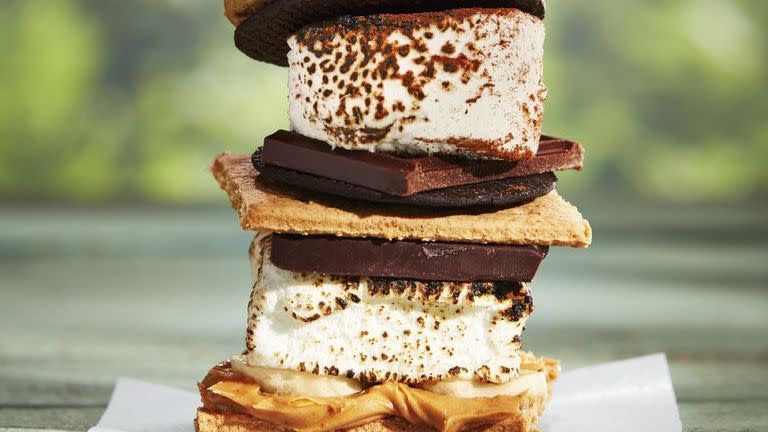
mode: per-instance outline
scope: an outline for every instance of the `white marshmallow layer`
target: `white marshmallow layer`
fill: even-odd
[[[537,151],[546,93],[542,68],[544,25],[540,19],[514,9],[462,9],[431,14],[389,15],[339,23],[331,23],[312,27],[289,37],[289,115],[292,127],[296,132],[343,148],[385,152],[461,154],[468,157],[516,160],[532,157]]]
[[[525,322],[533,308],[527,286],[518,284],[460,283],[443,282],[431,283],[365,278],[343,278],[324,275],[305,275],[276,268],[269,260],[271,236],[257,235],[250,251],[255,283],[249,307],[246,359],[249,365],[309,372],[322,375],[338,375],[366,382],[393,380],[412,384],[445,379],[458,379],[497,383],[508,382],[517,376],[520,364],[520,338]]]

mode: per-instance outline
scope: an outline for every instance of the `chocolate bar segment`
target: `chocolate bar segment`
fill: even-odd
[[[534,158],[518,162],[490,160],[473,160],[441,156],[400,156],[392,154],[340,149],[333,149],[324,142],[306,137],[296,133],[280,130],[265,138],[260,160],[266,164],[345,182],[391,195],[406,196],[421,192],[515,177],[525,176],[566,169],[580,169],[583,161],[583,150],[580,144],[568,140],[546,136],[542,136],[537,154]]]
[[[273,234],[270,259],[275,266],[292,272],[325,274],[345,276],[363,276],[440,281],[503,281],[526,282],[531,281],[540,263],[548,251],[548,247],[509,245],[406,241],[390,241],[368,238],[350,238],[327,236],[306,236],[286,234]]]
[[[351,199],[388,204],[438,208],[499,207],[509,207],[523,204],[550,192],[555,188],[557,179],[552,172],[521,177],[516,177],[481,183],[465,185],[415,193],[407,196],[390,195],[382,192],[337,180],[331,179],[262,163],[260,159],[260,148],[252,157],[252,163],[262,176],[271,180],[309,190]]]

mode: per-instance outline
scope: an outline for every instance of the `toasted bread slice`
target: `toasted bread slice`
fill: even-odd
[[[575,207],[564,200],[554,191],[521,206],[497,210],[466,212],[379,205],[323,195],[269,182],[259,176],[247,155],[221,154],[215,160],[211,168],[222,189],[227,192],[233,207],[239,214],[242,228],[249,230],[304,234],[381,238],[391,240],[411,239],[429,241],[541,245],[587,247],[591,241],[591,227]]]

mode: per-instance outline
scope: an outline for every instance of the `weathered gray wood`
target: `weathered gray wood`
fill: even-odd
[[[47,429],[49,428],[43,429],[27,428],[5,427],[0,427],[0,432],[57,432],[66,431],[63,429]]]
[[[98,406],[94,407],[84,406],[40,407],[33,406],[29,407],[0,407],[0,422],[10,428],[27,429],[37,429],[54,427],[61,430],[85,430],[96,423],[104,410],[104,406]]]
[[[693,432],[705,432],[762,431],[768,430],[768,400],[738,399],[734,400],[716,400],[692,403],[683,401],[680,405],[681,415],[686,431]]]
[[[234,217],[227,210],[12,210],[2,209],[0,215],[0,430],[84,430],[98,420],[118,376],[129,376],[191,389],[210,365],[243,349],[245,307],[250,289],[250,277],[245,253],[250,235],[239,231]],[[768,430],[768,232],[763,223],[768,215],[764,210],[741,211],[688,209],[644,214],[627,208],[617,215],[605,210],[591,218],[596,233],[594,246],[588,250],[553,249],[533,284],[536,309],[524,337],[527,348],[562,359],[566,369],[660,351],[667,352],[684,425],[690,431]]]

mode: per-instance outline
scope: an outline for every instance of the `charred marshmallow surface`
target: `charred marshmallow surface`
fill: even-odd
[[[533,309],[530,293],[523,283],[484,283],[420,282],[370,278],[343,278],[324,275],[306,275],[279,269],[269,262],[271,236],[262,234],[256,237],[250,251],[255,283],[249,306],[246,359],[249,365],[347,377],[367,383],[391,380],[412,384],[438,380],[474,380],[483,382],[504,383],[516,378],[520,367],[520,338],[524,324]]]
[[[532,157],[537,150],[546,91],[542,81],[544,25],[538,18],[515,9],[458,9],[444,12],[342,18],[335,22],[310,26],[289,38],[289,116],[294,131],[344,148],[386,152],[462,154],[469,157],[517,160]]]

